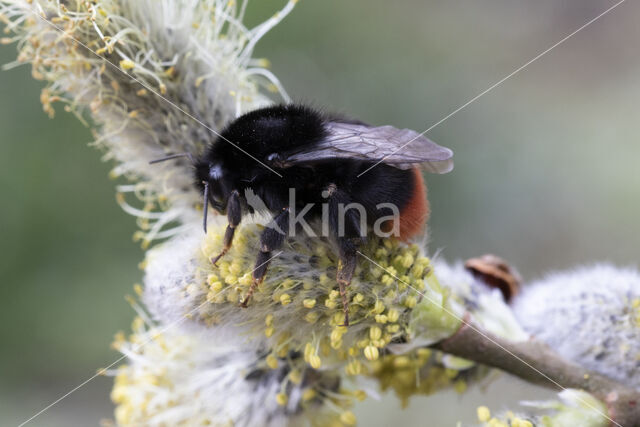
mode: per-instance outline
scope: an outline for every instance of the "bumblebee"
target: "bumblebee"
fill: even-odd
[[[232,121],[209,146],[201,157],[194,160],[196,184],[204,196],[205,213],[204,226],[206,232],[206,214],[209,205],[228,218],[222,252],[211,260],[214,264],[227,253],[233,242],[234,231],[246,213],[254,212],[255,203],[248,203],[247,195],[257,196],[262,202],[261,207],[273,216],[272,223],[262,233],[251,286],[241,303],[245,308],[256,288],[264,279],[273,253],[282,246],[285,238],[298,229],[291,223],[298,218],[311,221],[322,219],[339,256],[337,279],[344,311],[344,325],[349,325],[347,289],[357,265],[357,251],[375,225],[405,241],[421,232],[429,215],[429,207],[421,170],[437,173],[447,173],[453,168],[452,151],[436,144],[415,131],[387,126],[371,126],[359,121],[330,116],[303,105],[289,104],[267,107],[249,112]]]

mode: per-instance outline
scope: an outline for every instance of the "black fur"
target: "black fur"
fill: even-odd
[[[327,119],[320,113],[302,105],[280,105],[253,111],[238,118],[224,129],[222,136],[281,174],[281,178],[229,143],[220,138],[211,145],[203,156],[196,163],[196,183],[202,190],[202,181],[208,181],[210,189],[210,202],[222,212],[227,204],[228,196],[236,189],[243,198],[245,189],[252,189],[264,202],[271,212],[278,213],[289,204],[289,188],[295,189],[297,209],[314,202],[316,207],[308,213],[311,219],[321,215],[320,205],[328,201],[321,194],[329,185],[334,185],[349,201],[362,204],[366,209],[369,226],[378,218],[389,215],[391,211],[377,210],[376,205],[380,203],[393,203],[401,210],[411,198],[414,182],[411,170],[402,170],[382,163],[369,171],[361,178],[356,177],[373,163],[352,159],[335,159],[309,165],[278,168],[273,165],[278,154],[296,148],[309,149],[325,136],[324,123]],[[219,178],[211,177],[211,170],[219,170]]]

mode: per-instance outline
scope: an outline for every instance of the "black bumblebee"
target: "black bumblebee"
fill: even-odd
[[[239,225],[244,212],[253,211],[245,196],[248,189],[262,200],[265,208],[273,214],[273,227],[266,227],[260,238],[260,248],[253,273],[253,282],[241,305],[246,307],[255,289],[263,280],[273,251],[281,247],[294,217],[292,211],[303,212],[306,219],[319,219],[325,212],[330,234],[336,244],[340,259],[337,278],[345,315],[344,325],[348,325],[348,305],[345,289],[351,281],[356,265],[357,251],[367,233],[377,220],[396,217],[397,235],[405,241],[422,230],[429,213],[426,191],[419,165],[431,172],[444,173],[452,170],[452,151],[436,144],[414,131],[387,126],[375,127],[356,121],[328,116],[303,105],[289,104],[258,109],[241,116],[228,125],[201,158],[195,160],[196,183],[205,196],[205,231],[207,204],[212,205],[218,212],[229,216],[222,252],[211,261],[215,264],[231,247],[235,228]],[[361,209],[345,209],[352,204],[358,205]],[[291,206],[291,194],[295,195],[295,206]]]

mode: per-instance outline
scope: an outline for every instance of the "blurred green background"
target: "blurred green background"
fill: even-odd
[[[638,114],[640,110],[639,2],[627,2],[428,133],[432,139],[455,150],[456,168],[450,175],[428,177],[432,207],[431,250],[440,249],[451,260],[491,252],[506,256],[529,280],[552,270],[597,261],[638,266],[640,242],[640,152]],[[40,110],[39,93],[42,84],[31,79],[27,66],[0,73],[0,183],[3,195],[0,216],[0,425],[20,423],[119,357],[109,346],[114,331],[127,328],[133,314],[123,297],[142,276],[137,267],[143,253],[132,241],[135,220],[121,211],[114,201],[114,183],[107,180],[108,165],[100,161],[100,153],[87,146],[91,132],[62,110],[52,121]],[[306,0],[299,3],[293,13],[258,45],[256,54],[271,59],[273,70],[295,100],[306,101],[374,123],[424,130],[615,3],[601,0],[452,0],[448,1]],[[387,396],[357,408],[362,425],[387,425],[392,422],[408,425],[453,426],[457,420],[473,422],[476,404],[502,405],[549,394],[504,377],[463,397],[447,394],[414,400],[408,411],[400,412],[398,401]],[[110,379],[97,378],[32,422],[36,426],[96,425],[98,419],[112,416],[108,396]],[[262,0],[249,5],[249,23],[259,23],[284,3]],[[1,64],[15,58],[15,46],[0,46]]]

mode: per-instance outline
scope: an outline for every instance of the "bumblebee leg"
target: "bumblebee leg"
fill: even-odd
[[[330,184],[327,188],[329,208],[329,226],[338,246],[340,259],[336,280],[337,280],[343,305],[344,319],[343,326],[349,326],[349,307],[347,294],[346,290],[351,282],[356,266],[357,259],[356,254],[357,249],[364,242],[364,235],[362,234],[361,213],[366,214],[363,207],[361,211],[358,207],[349,208],[352,201],[347,193],[337,188],[334,184]]]
[[[242,217],[242,211],[239,194],[237,190],[233,190],[227,202],[227,210],[228,224],[225,232],[222,251],[216,256],[210,259],[211,263],[215,266],[218,261],[228,252],[232,245],[233,238],[236,227],[239,225]]]
[[[262,282],[267,272],[268,266],[272,257],[272,251],[279,249],[282,245],[288,233],[289,223],[289,208],[284,208],[273,220],[262,233],[260,239],[260,251],[257,257],[254,269],[252,274],[253,280],[247,293],[240,304],[240,306],[246,308],[255,290]]]
[[[356,266],[356,252],[350,252],[345,254],[341,254],[340,262],[338,267],[337,280],[343,305],[344,319],[342,326],[349,326],[349,310],[348,299],[346,293],[346,289],[351,282]]]

